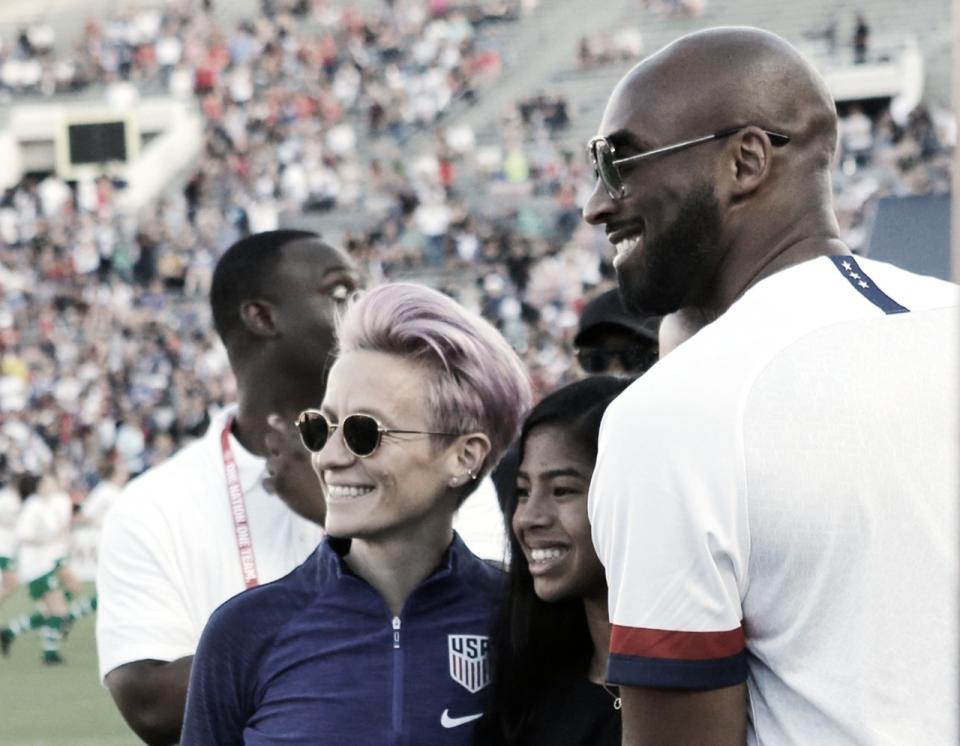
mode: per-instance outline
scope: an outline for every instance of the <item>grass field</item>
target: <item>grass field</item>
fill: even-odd
[[[134,746],[141,743],[127,728],[107,692],[98,682],[94,631],[94,616],[79,619],[60,649],[66,661],[64,665],[47,667],[41,663],[40,638],[35,632],[16,638],[9,658],[0,659],[0,745],[10,746]],[[0,624],[15,615],[32,609],[25,587],[21,587],[16,594],[0,605]],[[91,584],[86,591],[94,591]]]

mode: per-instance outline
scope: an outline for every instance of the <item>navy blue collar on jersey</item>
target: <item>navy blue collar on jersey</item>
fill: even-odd
[[[862,269],[852,255],[829,256],[829,258],[849,282],[851,286],[865,298],[887,314],[896,314],[910,312],[907,308],[901,305],[884,293]]]

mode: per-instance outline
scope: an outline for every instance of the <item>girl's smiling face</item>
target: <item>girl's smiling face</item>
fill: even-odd
[[[521,545],[533,579],[535,592],[544,602],[576,597],[601,597],[607,592],[604,571],[593,546],[587,512],[587,494],[595,461],[562,426],[545,424],[533,428],[528,434],[523,445],[523,459],[518,470],[517,485],[517,505],[512,518],[513,531]]]

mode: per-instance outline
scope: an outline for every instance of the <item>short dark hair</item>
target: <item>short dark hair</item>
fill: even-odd
[[[524,744],[525,729],[532,704],[544,688],[586,676],[593,650],[582,599],[572,598],[549,603],[536,596],[531,575],[520,544],[512,529],[512,518],[517,506],[516,484],[506,492],[504,515],[512,556],[505,593],[492,636],[491,662],[493,678],[487,711],[477,730],[476,744]],[[567,385],[549,394],[532,409],[523,423],[518,444],[521,463],[527,437],[534,428],[547,425],[561,427],[582,445],[585,454],[595,462],[600,425],[606,408],[634,379],[598,374]]]
[[[241,325],[239,310],[241,302],[260,295],[265,284],[271,277],[282,256],[282,248],[295,241],[307,239],[320,239],[319,234],[309,231],[284,229],[251,234],[237,241],[228,248],[220,258],[214,271],[211,284],[210,299],[213,320],[216,331],[225,344]]]

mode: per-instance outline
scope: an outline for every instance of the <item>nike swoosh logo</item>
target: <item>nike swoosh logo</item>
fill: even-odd
[[[482,712],[458,717],[454,717],[450,716],[448,709],[445,709],[441,716],[441,723],[442,727],[449,729],[471,722],[480,718],[483,714]]]

